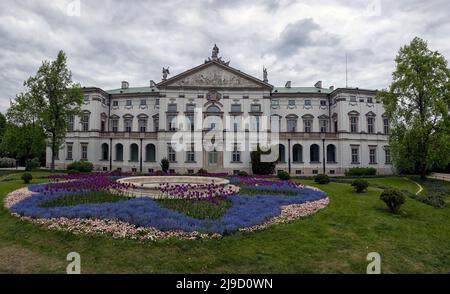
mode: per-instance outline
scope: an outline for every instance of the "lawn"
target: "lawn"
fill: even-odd
[[[450,207],[438,209],[409,198],[398,216],[391,214],[379,199],[380,189],[371,187],[367,193],[361,195],[354,192],[349,184],[333,182],[319,187],[329,194],[331,201],[330,206],[309,218],[284,225],[280,225],[255,233],[236,233],[218,240],[194,240],[190,241],[172,240],[142,243],[128,240],[113,240],[102,237],[77,236],[70,233],[45,230],[12,217],[3,206],[0,211],[0,272],[25,273],[64,273],[67,265],[66,254],[72,251],[81,253],[82,273],[365,273],[367,253],[375,251],[382,255],[382,273],[446,273],[450,271],[450,229]],[[418,188],[412,181],[399,177],[369,179],[381,185],[389,185],[415,192]],[[7,175],[7,182],[0,176],[0,199],[4,198],[7,193],[23,186],[19,174]],[[36,182],[44,182],[45,172],[33,173]],[[304,184],[315,185],[311,180],[299,180]]]

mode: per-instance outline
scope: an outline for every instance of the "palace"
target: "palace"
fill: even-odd
[[[251,172],[250,151],[257,145],[248,141],[251,132],[262,138],[264,131],[263,122],[269,121],[270,126],[275,121],[280,130],[265,132],[271,136],[277,133],[278,157],[276,170],[285,170],[294,175],[311,175],[325,172],[331,175],[339,175],[352,167],[375,167],[379,174],[389,174],[393,172],[388,144],[389,121],[384,114],[383,104],[376,98],[376,91],[356,88],[324,88],[321,81],[310,87],[294,87],[288,81],[284,87],[275,87],[269,83],[267,69],[263,69],[262,79],[258,79],[232,67],[218,56],[219,50],[215,45],[211,56],[203,64],[169,78],[169,68],[163,68],[162,79],[158,84],[152,81],[146,87],[130,87],[128,82],[122,81],[120,89],[104,90],[94,87],[83,88],[85,95],[81,113],[70,120],[64,145],[55,157],[56,167],[63,169],[73,161],[84,160],[92,162],[96,170],[117,170],[139,172],[154,172],[160,169],[160,159],[167,158],[170,162],[170,173],[195,173],[201,168],[211,172],[237,173],[241,171]],[[194,142],[187,144],[192,147],[179,150],[172,145],[174,134],[196,133]],[[216,134],[211,148],[202,148],[202,143],[211,133]],[[51,162],[51,151],[47,149],[47,163]],[[231,144],[225,143],[227,137],[236,138]],[[220,122],[229,119],[232,123]]]

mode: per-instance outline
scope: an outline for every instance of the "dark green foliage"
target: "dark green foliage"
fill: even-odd
[[[371,167],[353,167],[355,168],[351,168],[345,171],[345,175],[348,176],[371,176],[376,175],[376,169]]]
[[[23,173],[21,177],[21,179],[25,182],[23,183],[27,184],[31,182],[33,178],[31,173]]]
[[[280,180],[289,180],[290,178],[290,177],[289,173],[283,170],[279,170],[281,171],[278,171],[277,176]]]
[[[394,213],[398,213],[400,209],[401,205],[405,204],[405,197],[403,193],[400,190],[396,189],[386,189],[381,193],[380,198],[383,202],[384,201],[390,210],[390,211]]]
[[[197,173],[200,174],[207,174],[208,172],[206,169],[200,168]]]
[[[167,158],[163,158],[160,163],[161,168],[164,173],[167,174],[170,166],[169,160]]]
[[[87,173],[92,171],[93,169],[93,165],[91,162],[85,161],[75,161],[71,163],[67,166],[68,171],[69,170],[73,170],[77,171],[81,173]]]
[[[366,191],[369,185],[369,184],[366,180],[360,179],[355,179],[351,184],[354,188],[357,193],[362,193]]]
[[[328,175],[324,174],[319,174],[314,177],[314,181],[319,184],[328,184],[330,181],[330,179]]]
[[[26,162],[26,171],[31,171],[36,169],[40,167],[40,162],[39,158],[34,158],[32,159],[28,159]]]
[[[274,162],[261,162],[261,155],[270,153],[270,149],[269,151],[262,151],[259,146],[258,146],[257,150],[251,152],[251,158],[252,170],[253,174],[258,175],[269,175],[274,174],[276,164],[274,160]]]
[[[248,176],[248,173],[244,171],[240,171],[238,175],[242,177],[244,176]]]

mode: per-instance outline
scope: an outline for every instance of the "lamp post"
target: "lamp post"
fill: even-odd
[[[325,164],[326,159],[325,154],[326,156],[325,149],[325,133],[321,133],[322,144],[323,156],[323,160],[322,158],[323,164],[323,174],[326,174],[326,162]]]

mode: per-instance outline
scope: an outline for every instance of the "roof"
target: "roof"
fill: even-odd
[[[292,87],[288,88],[284,87],[274,87],[272,93],[323,93],[328,94],[334,91],[334,90],[326,88],[306,87]]]
[[[105,91],[109,94],[129,94],[148,93],[152,93],[159,92],[159,90],[155,87],[129,87],[131,88],[123,89],[121,88],[109,90]]]

